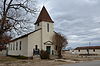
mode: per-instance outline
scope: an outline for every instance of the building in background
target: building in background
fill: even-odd
[[[87,55],[87,54],[94,55],[100,55],[100,46],[87,46],[83,47],[79,47],[75,48],[72,52],[76,54]]]

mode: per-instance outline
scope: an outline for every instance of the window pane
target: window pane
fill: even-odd
[[[47,32],[49,32],[49,24],[47,24]]]
[[[19,48],[21,51],[21,46],[22,42],[20,40],[20,44]]]
[[[16,50],[18,50],[18,42],[16,42]]]
[[[11,43],[10,48],[12,51],[12,45]]]
[[[13,45],[13,50],[15,50],[15,42]]]

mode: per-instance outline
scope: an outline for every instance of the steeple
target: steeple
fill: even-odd
[[[35,25],[43,21],[45,22],[49,22],[53,23],[53,21],[47,11],[45,7],[43,5],[43,7],[40,13],[36,22],[34,23]]]

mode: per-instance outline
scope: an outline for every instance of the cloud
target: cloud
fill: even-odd
[[[94,17],[93,21],[94,19],[94,22],[96,22],[100,23],[100,17]]]
[[[97,4],[98,2],[98,0],[81,0],[84,1],[87,3],[92,4]]]
[[[94,43],[91,45],[100,45],[100,41],[99,43],[100,39],[100,0],[63,0],[65,1],[61,0],[48,0],[46,4],[45,2],[45,5],[50,14],[53,19],[55,23],[55,31],[62,33],[67,37],[69,42],[69,46],[73,47],[78,46],[83,46],[88,45],[89,42]]]

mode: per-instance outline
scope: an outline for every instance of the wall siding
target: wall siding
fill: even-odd
[[[74,53],[77,54],[88,54],[87,50],[80,50],[80,53],[78,50],[74,50]],[[95,53],[92,48],[91,50],[90,48],[89,53],[90,54],[100,54],[100,49],[95,49]]]
[[[9,46],[8,51],[8,55],[13,55],[17,56],[20,55],[24,56],[28,56],[28,52],[27,49],[28,51],[27,45],[28,47],[28,38],[26,37],[19,39],[10,43],[10,47]],[[11,51],[11,47],[10,49],[11,45],[12,43],[12,47],[15,43],[15,48],[14,46],[15,49],[13,51],[13,47]],[[19,48],[20,40],[22,42],[21,47],[21,51]],[[16,51],[16,42],[18,42],[18,49]]]
[[[38,45],[38,47],[41,51],[41,30],[39,30],[29,35],[28,36],[28,54],[29,58],[31,56],[33,56],[33,50],[35,47],[35,45]]]

